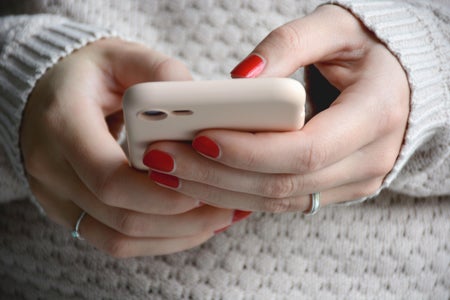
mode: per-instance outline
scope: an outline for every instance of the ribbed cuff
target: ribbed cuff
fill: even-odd
[[[0,62],[0,143],[12,165],[17,176],[23,185],[27,187],[31,200],[40,208],[29,188],[22,161],[19,143],[20,126],[24,108],[28,98],[37,80],[61,58],[93,41],[115,35],[107,30],[77,23],[60,17],[48,15],[37,15],[39,16],[18,17],[15,25],[8,29],[8,39],[3,47]]]
[[[438,28],[431,26],[433,17],[430,12],[400,1],[349,1],[343,0],[330,2],[347,9],[360,19],[364,25],[376,35],[398,59],[407,74],[411,92],[410,113],[405,139],[401,151],[392,171],[387,175],[379,191],[373,196],[349,202],[351,204],[363,201],[379,194],[382,189],[389,187],[399,175],[418,147],[426,143],[434,133],[444,126],[448,120],[448,109],[443,99],[446,99],[446,80],[440,66],[448,64],[441,49],[437,46],[438,42]],[[450,53],[450,49],[446,49],[447,53]]]

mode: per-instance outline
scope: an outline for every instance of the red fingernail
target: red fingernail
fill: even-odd
[[[252,212],[248,211],[236,210],[235,209],[232,221],[232,225],[233,224],[242,220],[248,217]]]
[[[195,138],[193,142],[192,143],[193,148],[197,151],[207,156],[214,158],[218,158],[220,154],[220,149],[216,143],[207,137],[205,136],[202,136]]]
[[[234,78],[253,78],[257,77],[263,70],[265,65],[264,61],[259,55],[253,54],[251,55],[250,55],[238,64],[231,72],[231,77]]]
[[[152,150],[145,154],[143,161],[144,164],[150,168],[165,172],[169,172],[173,170],[174,168],[174,161],[172,157],[168,154],[159,150]]]
[[[150,178],[156,182],[163,185],[174,188],[178,188],[179,186],[179,181],[178,177],[172,175],[160,173],[155,171],[151,171],[150,174]]]
[[[229,226],[226,226],[222,228],[215,231],[214,230],[214,234],[217,234],[225,231],[232,225],[227,225]]]
[[[215,231],[214,230],[214,234],[217,234],[222,232],[228,229],[231,225],[244,219],[248,217],[252,212],[249,211],[235,210],[233,215],[232,222],[231,224]]]

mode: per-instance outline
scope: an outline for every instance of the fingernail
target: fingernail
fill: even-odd
[[[223,232],[228,229],[231,225],[244,219],[248,217],[252,212],[249,211],[235,210],[233,216],[231,224],[215,231],[214,230],[214,234],[217,234]]]
[[[248,217],[252,212],[249,211],[235,210],[234,213],[232,220],[232,224],[233,224],[242,220]]]
[[[234,78],[254,78],[256,77],[263,71],[265,64],[264,60],[259,55],[253,54],[251,55],[250,55],[238,64],[231,72],[231,77]]]
[[[165,172],[169,172],[173,170],[175,165],[173,159],[170,155],[165,152],[158,150],[152,150],[147,153],[146,153],[144,157],[143,162],[146,166],[152,169],[154,169]]]
[[[222,228],[215,231],[214,230],[214,234],[217,234],[225,231],[232,225],[227,225],[229,226],[226,226]]]
[[[197,151],[207,156],[214,158],[218,158],[220,154],[220,149],[216,143],[212,140],[209,138],[205,136],[202,136],[195,138],[192,143],[193,148]]]
[[[149,177],[156,182],[162,185],[167,186],[173,188],[178,188],[180,183],[179,182],[179,178],[175,176],[167,174],[160,173],[155,171],[151,171]]]

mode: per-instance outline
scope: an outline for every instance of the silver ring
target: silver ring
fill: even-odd
[[[73,238],[80,240],[83,240],[79,232],[79,227],[82,220],[86,214],[86,213],[84,210],[79,217],[77,221],[74,229],[71,234]]]
[[[317,192],[310,195],[311,201],[311,207],[309,211],[304,211],[303,214],[307,216],[311,216],[315,214],[319,211],[320,207],[320,192]]]

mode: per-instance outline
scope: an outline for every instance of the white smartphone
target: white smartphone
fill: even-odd
[[[123,99],[123,107],[128,144],[129,160],[131,165],[138,169],[144,170],[148,169],[142,162],[146,149],[152,142],[164,140],[181,141],[191,141],[197,132],[206,129],[227,129],[253,132],[272,131],[292,131],[300,129],[304,125],[305,111],[305,91],[301,83],[293,79],[287,78],[260,78],[256,79],[237,79],[202,81],[162,82],[153,82],[137,84],[126,90]]]

